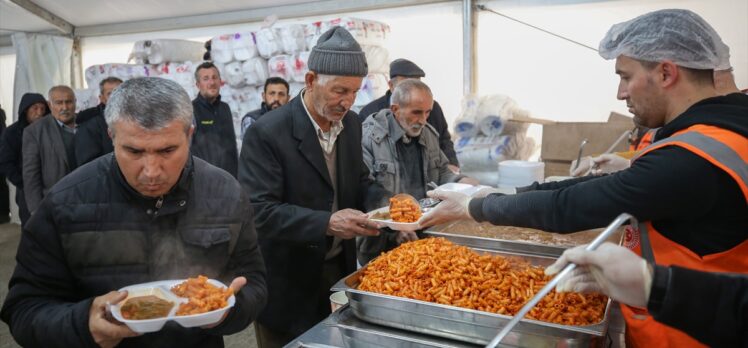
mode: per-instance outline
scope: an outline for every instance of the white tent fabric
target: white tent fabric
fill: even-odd
[[[73,48],[73,40],[65,37],[40,34],[15,33],[11,36],[16,55],[16,69],[14,81],[14,105],[18,105],[23,94],[30,92],[40,93],[46,96],[48,90],[55,85],[71,85],[71,63]],[[18,118],[15,112],[13,116],[14,121]]]

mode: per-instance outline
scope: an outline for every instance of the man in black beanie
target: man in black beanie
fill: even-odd
[[[389,89],[385,95],[369,103],[360,110],[359,117],[362,124],[367,117],[378,112],[383,109],[389,109],[391,104],[392,94],[398,83],[406,79],[420,79],[425,77],[425,72],[413,62],[409,60],[400,58],[395,60],[390,63],[390,79],[388,82]],[[437,132],[439,136],[439,145],[449,161],[449,166],[452,171],[459,173],[459,163],[454,148],[454,144],[448,129],[448,124],[445,118],[441,107],[437,101],[434,101],[433,107],[427,121]]]
[[[363,161],[361,145],[361,124],[350,108],[368,70],[364,53],[348,31],[340,27],[334,27],[322,35],[310,54],[308,61],[309,72],[305,76],[305,89],[289,103],[269,112],[248,128],[241,152],[239,167],[239,181],[249,193],[255,216],[255,224],[261,249],[268,271],[268,304],[255,324],[259,348],[283,346],[330,314],[330,287],[338,280],[356,269],[355,236],[378,236],[378,225],[368,220],[364,211],[371,210],[384,194],[383,188],[369,179],[369,172]]]

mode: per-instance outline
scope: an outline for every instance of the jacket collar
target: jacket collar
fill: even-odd
[[[303,98],[301,93],[290,102],[290,111],[292,114],[292,131],[293,137],[299,140],[299,144],[298,149],[305,158],[319,173],[332,188],[332,185],[318,138],[314,126],[311,122],[303,104]]]
[[[205,107],[215,107],[219,105],[221,101],[221,95],[219,94],[216,99],[213,103],[209,103],[207,99],[206,99],[199,93],[198,93],[196,98],[195,99],[199,104]]]
[[[160,207],[156,208],[159,198],[148,197],[144,196],[138,192],[127,183],[115,157],[114,153],[110,153],[110,161],[111,175],[120,187],[122,187],[126,195],[133,201],[137,202],[147,208],[151,208],[157,210],[159,216],[162,216],[178,212],[186,208],[186,203],[189,196],[189,192],[194,171],[194,161],[192,155],[189,155],[186,163],[175,186],[167,193],[161,197]]]

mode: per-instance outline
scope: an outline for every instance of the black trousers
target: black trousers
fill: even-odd
[[[18,207],[19,215],[21,222],[21,226],[25,226],[25,222],[26,223],[30,217],[30,212],[27,207],[26,203],[23,189],[16,187],[16,191],[15,200]]]
[[[330,289],[336,282],[346,275],[345,272],[344,257],[343,252],[331,260],[326,260],[323,266],[322,276],[319,282],[319,292],[320,296],[317,299],[311,298],[307,300],[317,302],[317,315],[320,321],[321,321],[331,314],[331,307],[329,297],[332,293]],[[254,323],[258,348],[275,348],[282,347],[294,340],[299,335],[270,329],[257,322]]]
[[[0,223],[5,223],[10,221],[10,203],[9,190],[8,185],[4,176],[0,176]]]

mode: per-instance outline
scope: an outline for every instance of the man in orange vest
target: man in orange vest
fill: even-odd
[[[650,13],[612,27],[600,45],[600,55],[607,59],[616,59],[616,72],[620,77],[618,99],[625,100],[637,123],[649,128],[659,128],[653,144],[632,159],[630,168],[606,176],[581,178],[520,188],[517,195],[494,194],[475,199],[452,192],[430,192],[430,196],[444,200],[425,217],[421,225],[428,226],[456,219],[470,218],[495,224],[528,227],[564,233],[605,226],[623,211],[639,218],[642,223],[627,230],[625,244],[650,262],[665,266],[673,265],[702,271],[748,273],[748,136],[748,96],[738,93],[720,96],[714,87],[713,71],[727,69],[729,50],[711,26],[695,13],[685,10],[663,10]],[[631,347],[702,347],[700,343],[682,332],[654,321],[645,308],[623,306],[622,311],[627,324],[627,344]]]
[[[559,259],[545,270],[546,275],[553,275],[559,272],[569,263],[575,263],[578,267],[556,285],[557,292],[601,292],[622,303],[640,307],[646,306],[653,318],[659,322],[683,331],[699,341],[712,347],[748,347],[748,275],[742,274],[698,271],[676,266],[653,265],[626,248],[606,242],[593,251],[585,250],[586,245],[567,249]]]

